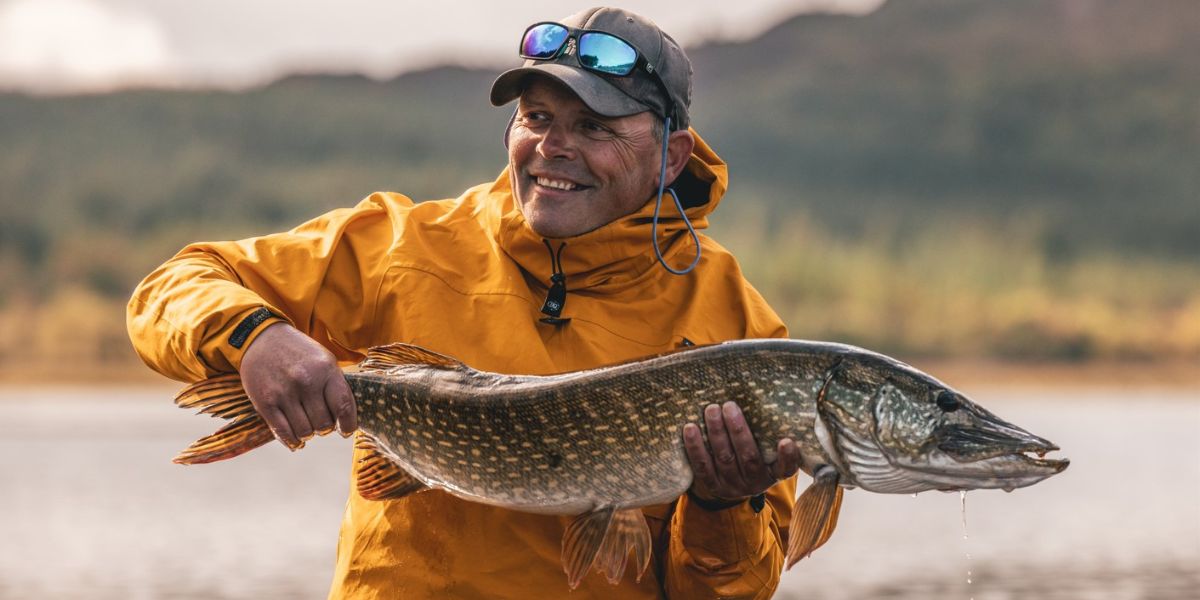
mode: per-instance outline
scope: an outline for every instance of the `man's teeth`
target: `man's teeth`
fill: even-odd
[[[536,181],[539,185],[556,189],[570,191],[582,187],[570,182],[550,179],[542,177],[537,177]]]

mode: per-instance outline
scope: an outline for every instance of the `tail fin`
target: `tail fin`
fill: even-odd
[[[173,459],[176,464],[203,464],[236,457],[273,440],[274,436],[267,425],[257,413],[247,395],[237,374],[228,374],[201,381],[186,388],[175,399],[176,405],[182,408],[193,409],[198,408],[200,413],[231,420],[213,434],[197,440]]]

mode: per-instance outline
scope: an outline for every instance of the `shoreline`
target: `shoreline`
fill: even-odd
[[[1200,362],[1177,359],[1154,361],[1109,361],[1027,363],[973,359],[917,359],[909,364],[957,388],[1036,387],[1171,389],[1194,389],[1200,392]],[[29,366],[22,367],[0,366],[0,387],[68,387],[99,386],[111,388],[124,387],[181,387],[185,384],[162,376],[141,365],[88,366],[66,369]]]
[[[1200,362],[1177,359],[1166,361],[1123,361],[1109,360],[1072,363],[1062,362],[1033,363],[980,360],[960,360],[933,359],[926,361],[918,361],[914,366],[955,387],[1034,387],[1043,388],[1066,387],[1075,388],[1196,390],[1200,393]]]

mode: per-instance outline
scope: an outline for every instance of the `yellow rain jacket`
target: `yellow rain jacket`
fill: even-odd
[[[286,233],[238,241],[191,245],[143,280],[128,305],[128,327],[135,347],[147,364],[169,377],[191,381],[238,369],[243,352],[269,322],[284,319],[325,346],[346,364],[360,361],[368,347],[402,340],[460,359],[475,368],[509,374],[546,374],[588,368],[663,352],[690,343],[702,344],[742,338],[787,336],[783,323],[745,279],[731,254],[702,235],[703,258],[692,274],[673,276],[657,264],[649,239],[653,201],[631,215],[577,237],[549,242],[560,254],[567,292],[562,325],[540,321],[554,266],[544,239],[530,229],[514,201],[507,168],[494,182],[473,187],[457,199],[416,203],[401,195],[377,192],[353,208],[335,210]],[[593,572],[572,592],[560,562],[561,537],[569,517],[528,514],[467,502],[440,491],[427,491],[393,501],[366,501],[352,487],[341,529],[331,599],[457,598],[570,598],[574,600],[628,598],[768,598],[776,587],[783,562],[795,479],[775,485],[760,513],[748,503],[712,512],[681,498],[675,503],[644,508],[654,541],[652,565],[638,584],[629,570],[618,587]],[[695,228],[703,228],[727,188],[726,166],[699,137],[685,172],[675,183]],[[668,196],[658,231],[665,259],[678,269],[690,262],[695,248]],[[258,324],[252,316],[265,306],[276,315]]]

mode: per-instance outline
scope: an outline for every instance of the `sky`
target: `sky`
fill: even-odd
[[[516,61],[517,38],[529,23],[562,17],[597,4],[596,0],[527,0],[519,3],[484,0],[409,2],[390,0],[31,0],[0,0],[0,89],[42,93],[98,92],[128,86],[210,86],[233,88],[252,86],[295,72],[356,72],[382,79],[414,69],[450,63],[499,67]],[[878,7],[885,0],[660,0],[626,0],[621,6],[648,16],[686,46],[714,39],[746,39],[801,11],[865,13]]]

